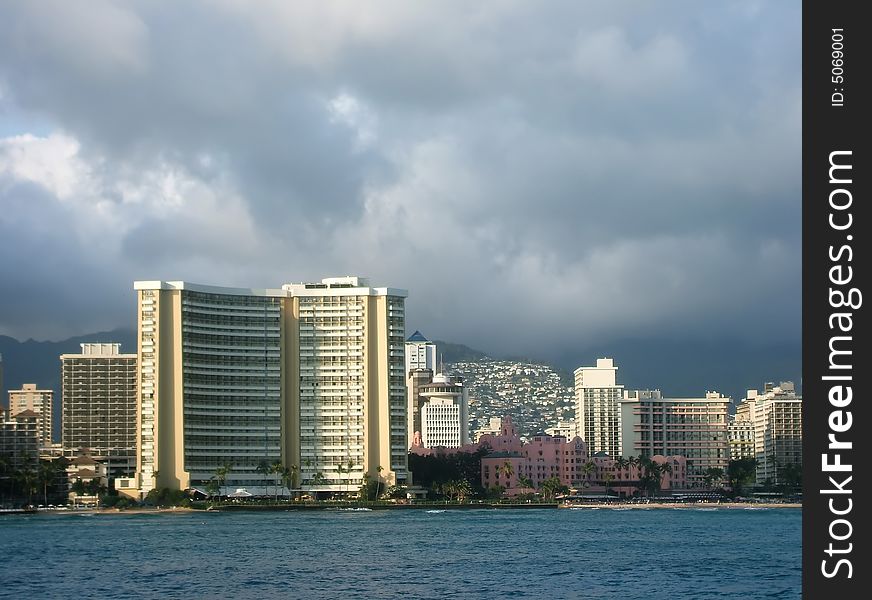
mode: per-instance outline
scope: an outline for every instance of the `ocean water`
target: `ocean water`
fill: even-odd
[[[0,517],[0,597],[28,599],[57,598],[412,598],[419,599],[528,598],[619,599],[801,598],[801,511],[797,509],[681,509],[603,510],[479,510],[430,512],[415,510],[358,512],[342,511],[245,513],[113,514],[47,514]]]

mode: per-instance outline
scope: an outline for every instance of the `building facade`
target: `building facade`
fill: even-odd
[[[730,452],[728,436],[727,415],[730,398],[716,392],[707,392],[703,398],[664,398],[659,390],[647,391],[628,391],[621,402],[622,422],[622,457],[632,456],[650,458],[656,455],[668,456],[677,455],[687,458],[687,482],[690,487],[703,487],[708,469],[719,469],[725,474],[729,462]]]
[[[28,466],[35,469],[39,458],[42,429],[41,422],[42,416],[31,410],[20,411],[15,417],[11,416],[6,412],[0,410],[0,457],[4,460],[9,471],[16,471]]]
[[[140,491],[144,494],[153,488],[204,489],[217,477],[226,487],[267,487],[267,474],[257,472],[260,461],[274,462],[282,458],[282,330],[285,294],[280,290],[254,290],[205,286],[181,282],[147,281],[134,284],[138,294],[138,350],[140,367],[137,387],[140,408],[137,452]]]
[[[591,453],[603,452],[616,457],[621,452],[621,416],[620,403],[623,397],[623,385],[617,385],[617,369],[612,358],[597,359],[595,367],[579,367],[575,373],[576,435],[587,442]]]
[[[489,417],[487,426],[481,428],[475,431],[473,435],[474,441],[476,443],[480,443],[484,437],[488,435],[495,436],[500,434],[503,420],[499,417]]]
[[[113,477],[117,475],[132,475],[136,470],[137,414],[137,354],[121,354],[118,343],[82,343],[80,354],[64,354],[60,356],[62,376],[62,442],[63,454],[68,457],[78,456],[85,448],[91,454],[105,457]]]
[[[468,389],[464,386],[463,378],[439,374],[433,377],[431,381],[420,386],[419,395],[422,401],[421,412],[421,445],[426,448],[438,447],[459,448],[469,443],[469,410]]]
[[[52,444],[53,427],[52,420],[54,391],[50,390],[39,390],[36,384],[25,383],[20,390],[8,390],[8,407],[9,417],[13,418],[25,411],[31,411],[39,416],[38,425],[39,429],[38,433],[40,448],[50,448]]]
[[[729,416],[728,429],[728,435],[730,450],[730,460],[736,460],[755,457],[755,444],[754,427],[752,421],[748,418],[743,418],[740,414]]]
[[[553,436],[562,436],[568,439],[570,439],[575,436],[576,426],[574,421],[559,421],[556,426],[545,429],[544,433]]]
[[[437,372],[437,351],[436,344],[428,339],[417,330],[405,340],[405,369],[406,373],[419,369],[433,372]]]
[[[408,481],[404,368],[404,290],[370,287],[362,277],[327,278],[318,283],[286,284],[280,289],[240,289],[197,285],[184,282],[138,282],[139,358],[138,480],[132,482],[144,493],[156,487],[205,489],[217,479],[225,489],[245,488],[251,493],[263,495],[276,478],[261,467],[278,463],[296,474],[291,485],[315,492],[346,492],[358,490],[365,473],[394,484]]]
[[[754,457],[757,461],[756,480],[758,484],[768,483],[775,484],[782,483],[779,470],[789,465],[802,467],[802,397],[796,394],[793,382],[786,381],[777,386],[771,383],[765,384],[763,393],[753,390],[749,390],[746,398],[740,405],[736,413],[748,414],[753,427],[754,445]]]
[[[525,443],[519,435],[509,416],[502,419],[500,433],[484,435],[480,441],[493,450],[482,458],[481,477],[482,486],[486,488],[502,487],[509,496],[542,488],[543,482],[556,477],[561,484],[582,494],[614,495],[622,497],[629,497],[640,493],[640,463],[615,459],[604,453],[591,455],[585,442],[577,437],[571,438],[541,434],[534,435]],[[658,464],[668,463],[669,468],[663,471],[659,484],[661,490],[683,489],[687,484],[687,470],[685,457],[655,455],[650,459]]]
[[[319,283],[286,284],[282,288],[290,297],[293,318],[289,354],[292,359],[288,375],[299,374],[299,386],[291,386],[289,408],[290,423],[289,458],[301,467],[303,486],[319,492],[339,492],[358,489],[364,482],[364,474],[384,480],[388,485],[411,483],[408,471],[407,404],[405,380],[405,289],[370,287],[367,279],[356,277],[325,278]]]

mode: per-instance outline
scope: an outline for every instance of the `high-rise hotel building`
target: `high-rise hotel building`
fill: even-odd
[[[64,456],[77,457],[82,449],[90,449],[90,454],[106,458],[111,476],[133,474],[136,469],[137,415],[137,354],[121,354],[119,343],[81,343],[81,353],[61,354],[62,390],[62,444]]]
[[[22,413],[30,411],[38,415],[38,436],[40,448],[50,448],[52,444],[53,428],[53,402],[54,394],[53,390],[40,390],[36,384],[30,383],[25,383],[20,390],[8,390],[8,414],[11,419]]]
[[[287,349],[291,363],[287,371],[295,384],[289,386],[287,434],[289,460],[300,467],[303,487],[320,491],[354,490],[364,482],[364,475],[383,478],[388,484],[409,483],[408,462],[404,344],[406,290],[370,287],[366,279],[355,277],[326,278],[319,283],[285,284],[283,289],[289,296],[291,311]]]
[[[737,415],[746,415],[753,429],[753,457],[757,459],[756,480],[759,485],[768,481],[774,484],[783,483],[780,479],[780,469],[789,465],[802,466],[802,397],[796,394],[793,382],[786,381],[776,385],[767,382],[762,393],[757,390],[748,390],[746,398],[737,409]]]
[[[139,489],[144,493],[155,487],[205,489],[212,479],[221,479],[226,488],[245,487],[252,493],[263,493],[275,476],[258,471],[259,464],[281,462],[286,468],[295,469],[303,489],[323,492],[352,491],[363,482],[363,475],[379,476],[390,483],[407,481],[403,339],[405,290],[370,287],[362,277],[327,278],[318,283],[287,284],[280,289],[240,289],[197,285],[184,282],[137,281],[139,346]]]
[[[213,287],[180,282],[143,281],[134,283],[138,294],[139,413],[138,470],[143,494],[156,487],[205,489],[221,467],[228,466],[225,486],[265,486],[268,480],[256,470],[261,461],[273,462],[282,459],[282,332],[285,293],[281,290],[257,290]]]
[[[612,358],[597,359],[595,367],[581,367],[575,370],[576,434],[586,442],[591,455],[603,451],[614,458],[621,454],[621,416],[620,403],[623,397],[624,386],[617,384],[617,369]]]
[[[666,456],[684,456],[687,460],[687,484],[692,487],[702,486],[708,469],[721,469],[725,475],[730,457],[727,415],[731,399],[717,392],[708,392],[702,398],[664,398],[659,390],[634,391],[627,391],[621,403],[622,419],[622,456],[650,457],[658,454]]]

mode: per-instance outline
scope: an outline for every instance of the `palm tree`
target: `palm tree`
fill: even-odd
[[[342,484],[342,478],[341,476],[344,471],[344,465],[340,463],[336,468],[338,475],[337,477],[339,481],[340,488],[341,490]]]
[[[610,473],[606,473],[604,477],[605,483],[606,485],[605,490],[607,495],[609,495],[611,484],[614,480],[614,476]]]
[[[282,468],[280,474],[283,485],[289,490],[289,494],[288,500],[290,504],[291,499],[293,484],[296,474],[294,468]]]
[[[38,474],[33,469],[29,463],[24,466],[24,468],[20,471],[18,476],[23,488],[23,491],[26,491],[28,495],[28,505],[32,505],[32,499],[33,493],[37,490],[36,485],[38,481]]]
[[[48,505],[47,494],[47,490],[49,482],[53,482],[55,477],[55,465],[49,461],[40,461],[37,474],[39,482],[42,484],[43,492],[44,505]]]
[[[376,490],[375,499],[377,501],[379,497],[380,486],[380,482],[381,474],[383,470],[383,467],[379,465],[377,468],[376,486]]]
[[[221,488],[225,485],[229,475],[231,471],[231,464],[228,462],[226,462],[216,469],[215,474],[219,487],[219,495],[221,495]]]
[[[270,466],[270,473],[276,476],[275,485],[275,502],[278,503],[278,494],[279,484],[283,468],[282,462],[279,460],[275,460]]]
[[[220,491],[220,486],[216,478],[214,477],[209,480],[209,481],[206,487],[206,491],[210,494],[210,499],[214,502],[214,498]]]
[[[528,488],[533,489],[533,481],[529,477],[523,476],[519,476],[518,481],[519,485],[524,488]]]
[[[627,471],[626,478],[629,479],[628,466],[629,468],[629,461],[622,456],[618,456],[614,462],[615,466],[619,472],[619,475],[624,475],[623,471]]]
[[[349,459],[346,465],[347,467],[346,471],[348,475],[346,482],[346,496],[348,495],[348,491],[350,484],[351,476],[353,468],[356,466],[352,459]]]
[[[498,474],[503,474],[506,479],[506,488],[510,487],[509,485],[511,476],[514,474],[514,469],[512,465],[509,461],[505,461],[503,465],[499,466],[496,470]]]
[[[454,490],[458,497],[458,500],[462,502],[467,497],[472,494],[472,490],[470,485],[468,481],[464,479],[454,481]]]
[[[262,459],[258,464],[256,468],[256,472],[260,474],[266,479],[271,472],[271,468],[269,463],[266,459]],[[269,496],[269,483],[267,480],[265,484],[266,491],[266,495]]]
[[[581,467],[581,472],[585,479],[582,483],[582,496],[583,494],[583,489],[585,486],[590,487],[590,477],[592,473],[596,470],[596,465],[593,461],[589,460]]]
[[[638,488],[640,493],[644,491],[647,496],[651,496],[655,481],[659,481],[659,465],[647,457],[642,457],[638,460],[639,474],[639,483]]]
[[[312,476],[308,474],[311,472],[312,461],[307,458],[302,461],[303,468],[301,471],[302,478],[301,484],[311,486],[312,482]]]
[[[723,470],[715,467],[711,467],[704,472],[703,477],[705,484],[709,489],[713,489],[714,485],[713,486],[714,482],[720,482],[723,478]]]
[[[299,479],[300,469],[298,465],[294,464],[290,466],[291,476],[291,484],[294,489],[299,489]]]

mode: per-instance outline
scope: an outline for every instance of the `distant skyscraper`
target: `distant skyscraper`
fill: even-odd
[[[405,342],[405,368],[407,376],[412,371],[418,369],[427,369],[434,373],[437,371],[437,351],[435,343],[424,337],[417,329]]]
[[[771,383],[764,384],[764,391],[761,395],[757,390],[749,390],[746,398],[737,409],[737,414],[747,414],[753,427],[754,451],[753,455],[757,460],[756,480],[760,485],[768,480],[774,484],[779,484],[779,469],[788,465],[802,466],[802,397],[796,395],[793,382],[788,381],[776,386]]]
[[[720,469],[726,474],[730,454],[726,414],[731,399],[716,392],[707,392],[704,398],[663,398],[659,390],[647,391],[627,391],[621,403],[622,419],[622,456],[650,457],[655,455],[687,457],[687,483],[692,487],[703,487],[706,470],[715,468]]]
[[[62,446],[66,457],[77,456],[82,449],[90,449],[90,454],[106,457],[113,476],[132,474],[136,469],[137,411],[137,354],[120,354],[120,343],[82,343],[80,354],[64,354],[60,356],[62,367]]]
[[[431,382],[435,373],[437,372],[436,345],[416,330],[405,342],[405,371],[407,395],[407,443],[411,446],[424,446],[421,439],[422,423],[422,409],[424,401],[420,394],[420,387]]]
[[[15,418],[20,412],[31,411],[38,415],[39,441],[41,448],[49,448],[52,443],[52,416],[53,390],[39,390],[36,384],[25,383],[20,390],[9,390],[8,394],[9,404],[9,418]]]
[[[156,487],[203,488],[227,465],[226,490],[244,486],[254,493],[266,493],[275,476],[259,472],[259,464],[280,462],[287,468],[296,467],[301,487],[316,492],[356,492],[367,474],[391,484],[408,482],[404,369],[404,290],[371,287],[363,277],[338,277],[311,283],[287,284],[280,289],[262,290],[212,287],[180,282],[136,282],[139,300],[140,410],[139,468],[142,492]]]
[[[605,452],[613,457],[621,454],[621,419],[620,402],[623,396],[623,386],[616,383],[617,368],[611,358],[597,359],[595,367],[581,367],[575,370],[576,426],[576,434],[585,441],[591,454]]]
[[[423,383],[419,389],[420,397],[423,402],[421,406],[421,445],[426,448],[442,447],[457,448],[469,443],[468,389],[464,386],[462,378],[449,376],[440,373],[434,376],[430,382]]]

